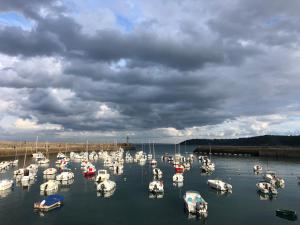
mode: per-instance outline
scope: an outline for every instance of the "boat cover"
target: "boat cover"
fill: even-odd
[[[41,202],[45,203],[42,205],[49,206],[50,206],[56,203],[64,200],[64,197],[60,195],[51,195],[49,196]]]

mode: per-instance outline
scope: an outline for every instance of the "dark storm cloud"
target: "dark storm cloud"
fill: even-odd
[[[219,124],[228,119],[232,119],[242,116],[263,115],[279,112],[283,107],[292,105],[300,94],[296,87],[300,84],[294,64],[297,60],[293,56],[292,47],[299,47],[299,3],[292,1],[288,4],[281,1],[258,1],[219,1],[201,7],[207,7],[207,20],[201,21],[199,12],[193,13],[193,7],[202,4],[194,1],[183,1],[188,12],[184,14],[181,8],[177,13],[178,18],[170,19],[159,16],[159,8],[155,19],[148,18],[129,32],[119,29],[100,29],[90,33],[84,32],[83,26],[68,12],[68,8],[55,1],[31,1],[27,4],[22,4],[23,1],[0,1],[0,11],[15,11],[34,21],[35,25],[29,30],[7,25],[0,27],[0,52],[5,55],[18,56],[19,62],[1,69],[0,87],[22,90],[22,95],[14,96],[19,107],[15,113],[22,118],[36,119],[40,123],[60,124],[68,131],[108,131],[145,130],[170,127],[181,129],[197,126]],[[58,62],[39,61],[41,58],[58,58]],[[59,67],[52,73],[48,72],[55,66]],[[43,16],[42,10],[49,12]],[[166,22],[171,24],[164,29]],[[177,9],[170,7],[170,11]]]

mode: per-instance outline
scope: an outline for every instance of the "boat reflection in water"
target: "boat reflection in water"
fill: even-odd
[[[10,189],[2,190],[0,192],[0,198],[4,198],[8,196],[12,191],[12,188],[8,188]]]
[[[69,179],[71,180],[66,180],[60,181],[60,191],[63,192],[68,192],[70,190],[71,186],[74,182],[74,179]]]
[[[114,189],[112,190],[107,192],[103,192],[99,191],[101,192],[98,191],[97,193],[97,197],[108,198],[110,198],[114,193],[116,189]]]
[[[272,195],[267,193],[263,193],[259,191],[257,191],[258,195],[260,200],[267,201],[267,200],[271,201],[277,199],[277,195]]]
[[[180,188],[183,187],[183,182],[173,182],[173,186],[176,187]]]
[[[149,199],[162,199],[164,197],[164,193],[154,193],[150,192],[149,195]]]

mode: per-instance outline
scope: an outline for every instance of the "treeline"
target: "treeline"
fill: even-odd
[[[263,136],[259,136],[246,138],[228,139],[191,139],[180,143],[180,144],[195,145],[209,145],[230,146],[287,146],[296,147],[300,146],[300,136],[289,136],[269,135],[265,135]]]

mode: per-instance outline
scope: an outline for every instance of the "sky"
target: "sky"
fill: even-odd
[[[128,135],[132,142],[145,142],[149,141],[173,143],[192,138],[230,138],[245,137],[268,134],[291,135],[300,135],[300,1],[296,0],[215,0],[211,1],[197,0],[41,0],[0,0],[0,140],[34,140],[38,134],[40,140],[59,141],[82,141],[86,140],[103,142],[115,140],[124,141]]]

